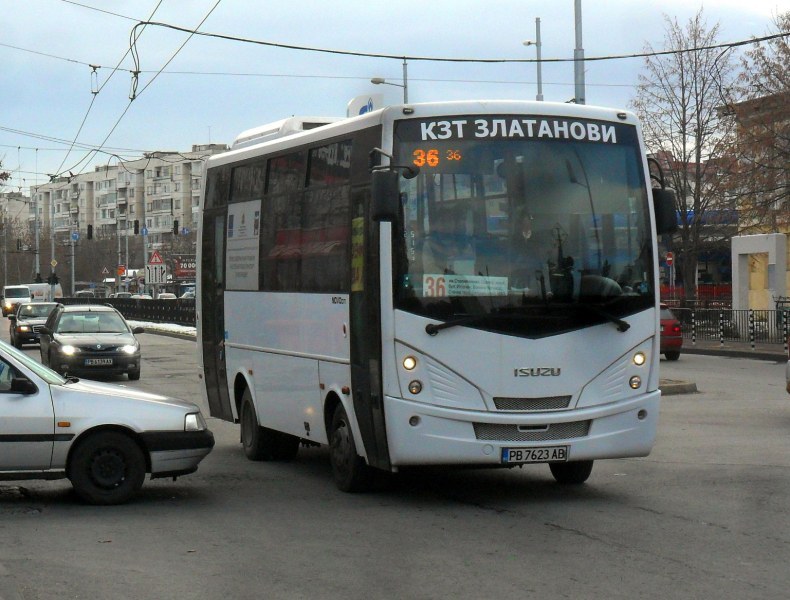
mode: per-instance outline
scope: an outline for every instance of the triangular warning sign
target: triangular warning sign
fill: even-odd
[[[151,255],[149,259],[148,264],[153,265],[162,265],[163,261],[160,254],[159,254],[157,250],[154,250]]]

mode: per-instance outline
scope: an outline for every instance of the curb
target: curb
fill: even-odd
[[[745,349],[709,348],[702,348],[690,346],[684,346],[680,353],[690,354],[753,359],[780,362],[787,362],[787,357],[781,352],[757,350]]]
[[[692,382],[679,381],[675,380],[660,380],[659,386],[662,396],[678,395],[683,394],[692,394],[698,392],[696,383]]]

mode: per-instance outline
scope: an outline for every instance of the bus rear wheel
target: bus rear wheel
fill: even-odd
[[[372,470],[358,454],[347,414],[342,404],[338,404],[332,418],[329,435],[330,459],[333,477],[338,488],[345,492],[361,492],[366,491],[370,488],[372,481]]]
[[[586,461],[578,461],[558,463],[549,463],[550,470],[557,483],[564,484],[576,485],[584,483],[590,476],[593,466],[594,461],[590,460]]]
[[[292,460],[298,453],[300,441],[298,437],[273,430],[259,425],[251,395],[249,390],[245,390],[242,400],[242,405],[240,421],[241,435],[241,440],[245,454],[250,460],[259,461],[269,461],[274,460],[283,461]]]

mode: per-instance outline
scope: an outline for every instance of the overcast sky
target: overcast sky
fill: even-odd
[[[46,182],[52,173],[85,171],[118,160],[107,154],[94,155],[77,146],[67,155],[71,140],[95,148],[103,143],[107,151],[130,159],[150,150],[188,151],[193,144],[228,143],[244,129],[293,115],[344,116],[348,101],[359,95],[383,93],[386,104],[402,101],[403,88],[369,83],[374,76],[402,84],[402,61],[292,50],[196,36],[155,25],[143,29],[136,46],[139,63],[138,98],[129,103],[134,64],[128,52],[135,22],[151,20],[194,30],[210,12],[200,31],[276,43],[397,56],[458,58],[535,59],[535,48],[522,45],[525,40],[535,40],[535,17],[541,18],[542,58],[574,58],[574,0],[401,0],[397,2],[340,0],[67,0],[0,0],[3,18],[0,51],[3,78],[0,87],[0,161],[13,174],[7,190]],[[790,0],[583,0],[583,48],[587,57],[630,54],[664,47],[666,16],[685,24],[702,6],[709,25],[720,24],[719,42],[731,42],[768,34],[775,14],[790,10]],[[409,60],[408,67],[409,102],[475,98],[535,99],[537,65],[533,63],[477,64]],[[627,59],[587,63],[586,73],[586,104],[629,107],[644,59]],[[544,100],[564,102],[574,96],[573,64],[543,64]]]

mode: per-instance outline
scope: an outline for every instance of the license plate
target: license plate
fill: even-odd
[[[552,446],[548,447],[518,448],[503,448],[501,458],[503,464],[543,463],[544,462],[565,462],[568,458],[568,446]]]
[[[113,358],[89,358],[85,360],[85,366],[92,366],[109,365],[113,365]]]

